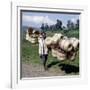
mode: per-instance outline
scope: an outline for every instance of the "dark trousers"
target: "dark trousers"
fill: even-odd
[[[47,68],[46,64],[48,57],[48,55],[40,55],[40,58],[43,64],[45,71]]]

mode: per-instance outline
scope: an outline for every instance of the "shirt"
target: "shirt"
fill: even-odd
[[[48,54],[48,49],[45,43],[45,40],[43,38],[39,38],[38,43],[39,41],[39,54],[41,55]]]

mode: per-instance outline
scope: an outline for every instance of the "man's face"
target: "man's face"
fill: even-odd
[[[42,35],[45,40],[46,36],[44,32]]]

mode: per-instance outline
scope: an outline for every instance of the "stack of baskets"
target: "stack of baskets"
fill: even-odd
[[[51,37],[47,37],[45,40],[45,44],[46,42],[47,47],[51,48],[52,56],[57,58],[59,60],[67,60],[65,59],[74,60],[75,59],[79,46],[79,40],[76,38],[69,38],[65,36],[64,36],[60,33],[56,33]]]
[[[32,32],[28,30],[27,29],[26,36],[26,40],[27,40],[32,43],[37,43],[38,41],[39,32],[34,30],[32,30]]]

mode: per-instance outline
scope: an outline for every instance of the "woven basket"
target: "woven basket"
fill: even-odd
[[[66,58],[66,53],[62,52],[64,51],[58,50],[57,53],[57,59],[61,61],[61,60],[65,60]]]
[[[52,37],[48,37],[45,39],[45,43],[48,47],[49,46],[52,44]]]
[[[29,40],[29,36],[27,32],[26,34],[26,38],[24,39]]]
[[[70,40],[66,39],[62,39],[59,43],[59,47],[65,51],[67,52],[72,50],[72,43],[71,45]]]
[[[67,53],[67,58],[70,60],[75,60],[77,53],[78,52],[72,51]]]
[[[68,39],[68,37],[66,36],[64,36],[63,39]]]
[[[76,56],[76,53],[72,53],[74,54],[70,57],[70,60],[75,60]]]
[[[55,49],[53,49],[51,50],[52,54],[53,57],[57,57],[57,50]]]
[[[76,38],[70,38],[70,41],[75,51],[76,50],[79,48],[79,40]]]
[[[59,34],[57,33],[56,32],[52,38],[52,40],[53,42],[51,43],[56,44],[60,41],[58,40],[60,40],[64,37],[63,36],[60,32]]]
[[[35,43],[39,42],[38,41],[38,39],[36,38],[29,37],[29,41],[34,44]]]

